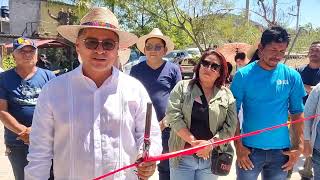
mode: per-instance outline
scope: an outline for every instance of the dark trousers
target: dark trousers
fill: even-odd
[[[170,180],[170,171],[169,160],[163,160],[165,161],[160,161],[159,165],[158,163],[159,180]],[[163,149],[162,153],[168,153],[169,151],[168,142],[170,135],[170,130],[171,129],[167,128],[162,131],[162,145]]]
[[[28,152],[28,148],[25,146],[20,147],[18,146],[8,146],[7,144],[6,149],[6,155],[7,155],[12,167],[13,172],[15,177],[15,180],[24,180],[24,168],[28,163],[27,159],[26,159]]]
[[[28,163],[27,158],[28,150],[28,146],[14,146],[6,145],[6,155],[7,155],[12,167],[13,172],[15,177],[15,180],[24,180],[24,168]],[[53,180],[53,166],[51,166],[50,175],[50,176],[49,180]]]

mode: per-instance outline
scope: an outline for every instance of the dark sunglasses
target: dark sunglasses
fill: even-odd
[[[202,60],[201,63],[202,66],[208,68],[212,69],[210,70],[215,70],[216,71],[220,69],[221,65],[216,63],[210,63],[210,61],[206,60]]]
[[[103,40],[102,41],[94,38],[88,38],[83,40],[84,42],[85,47],[91,50],[95,50],[99,45],[101,43],[103,50],[113,50],[118,42],[115,41],[111,39],[107,39]]]
[[[148,44],[145,46],[145,49],[148,51],[153,51],[151,50],[155,51],[159,51],[165,46],[160,45],[156,45]]]

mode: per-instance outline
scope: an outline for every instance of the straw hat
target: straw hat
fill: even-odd
[[[78,33],[80,29],[89,28],[106,29],[114,32],[118,34],[119,38],[119,46],[124,46],[128,47],[134,44],[137,40],[137,36],[131,33],[121,30],[118,21],[116,17],[109,9],[103,7],[99,7],[97,8],[93,8],[81,19],[80,24],[81,25],[62,25],[57,28],[57,30],[61,36],[74,43],[75,43],[78,36]]]
[[[118,58],[120,62],[122,65],[126,64],[129,59],[131,51],[131,49],[127,48],[120,48],[118,51]]]
[[[156,28],[154,28],[150,33],[139,38],[137,42],[137,48],[143,53],[144,53],[145,43],[147,39],[152,38],[159,38],[165,41],[167,49],[167,54],[173,50],[174,48],[174,44],[168,36],[164,36],[160,29]]]

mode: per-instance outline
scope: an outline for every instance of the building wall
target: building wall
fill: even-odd
[[[40,18],[40,0],[10,0],[9,2],[10,16],[10,33],[13,34],[22,34],[24,31],[26,27],[26,23],[34,22],[38,22]],[[32,30],[30,24],[28,24],[28,30],[27,34],[24,35],[29,36],[31,36],[32,32],[32,31],[37,30],[37,23],[36,23],[32,25]]]

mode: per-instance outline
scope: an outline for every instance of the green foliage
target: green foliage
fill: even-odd
[[[225,16],[212,19],[210,25],[207,25],[206,32],[207,30],[207,38],[206,36],[207,41],[211,44],[221,45],[225,43],[238,42],[242,42],[250,44],[255,44],[259,39],[261,35],[259,28],[250,23],[247,23],[243,17],[239,16],[229,15],[225,15]]]
[[[74,62],[75,60],[73,56],[72,59],[68,59],[66,49],[62,48],[50,48],[46,49],[39,49],[38,55],[39,54],[46,54],[47,58],[51,63],[51,68],[49,69],[54,70],[68,68],[66,69],[71,70],[73,69],[72,64],[73,60]]]
[[[293,47],[293,49],[292,51],[296,53],[302,53],[306,54],[307,53],[312,42],[320,40],[320,28],[313,28],[311,24],[306,24],[303,28],[301,32],[297,38],[297,40]],[[292,42],[296,35],[296,32],[293,30],[289,30],[289,31],[291,35],[291,42],[292,44]],[[291,45],[290,43],[289,47],[291,47]]]
[[[2,62],[3,68],[4,70],[8,70],[14,68],[16,66],[15,61],[11,53],[10,55],[8,55],[4,56]]]
[[[78,7],[78,14],[80,18],[87,12],[90,6],[108,6],[116,15],[122,28],[132,32],[139,36],[149,33],[153,28],[158,27],[163,33],[171,38],[175,44],[175,49],[183,49],[189,47],[198,47],[201,51],[211,45],[219,45],[230,42],[243,42],[251,44],[255,44],[261,35],[259,28],[245,21],[243,15],[236,16],[231,14],[231,10],[234,5],[234,1],[230,0],[205,0],[197,1],[175,0],[74,0],[75,5]]]

